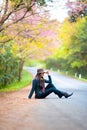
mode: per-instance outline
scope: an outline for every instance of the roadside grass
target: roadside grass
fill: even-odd
[[[59,72],[58,73],[72,78],[82,81],[87,82],[87,79],[83,78],[75,77],[74,75],[70,74],[65,74],[65,72],[63,71]]]
[[[21,90],[20,89],[25,87],[29,85],[30,84],[32,79],[32,75],[28,72],[25,70],[23,70],[22,73],[22,78],[20,82],[16,81],[9,85],[7,85],[7,86],[0,89],[0,92],[4,92],[13,91]]]
[[[81,78],[80,80],[87,82],[87,79]]]

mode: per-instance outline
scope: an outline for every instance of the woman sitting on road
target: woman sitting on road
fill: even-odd
[[[35,90],[35,98],[42,99],[46,97],[53,92],[54,93],[60,98],[62,98],[64,96],[66,98],[67,98],[73,95],[73,93],[69,94],[65,92],[63,92],[57,89],[52,83],[52,81],[51,76],[50,76],[48,71],[46,72],[43,71],[45,70],[41,69],[37,69],[37,73],[34,79],[33,78],[32,87],[30,93],[28,97],[29,98],[31,98]],[[48,79],[50,80],[47,80],[43,78],[45,73],[46,74],[48,75]],[[45,83],[49,83],[48,84],[45,88]]]

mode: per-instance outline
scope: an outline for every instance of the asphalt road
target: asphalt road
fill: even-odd
[[[69,93],[74,92],[73,96],[67,99],[63,98],[62,99],[58,99],[56,95],[54,94],[49,95],[46,99],[44,99],[37,101],[37,105],[38,105],[37,109],[33,108],[35,109],[35,117],[31,117],[34,118],[38,124],[37,130],[41,128],[41,130],[87,130],[87,82],[83,82],[78,80],[63,76],[54,72],[50,72],[52,79],[53,79],[53,83],[59,90],[63,91],[67,91]],[[36,68],[27,68],[34,76],[36,72]],[[46,76],[45,78],[47,78]]]
[[[0,130],[87,130],[87,83],[67,77],[66,77],[50,71],[53,81],[53,83],[58,89],[62,91],[66,91],[69,93],[74,92],[73,96],[70,97],[66,99],[64,97],[61,99],[58,98],[54,93],[50,94],[47,98],[43,99],[35,99],[33,94],[32,100],[27,98],[30,91],[31,85],[18,91],[14,92],[4,93],[0,93]],[[25,68],[29,71],[34,75],[36,74],[36,68],[31,68],[27,67],[29,68]]]

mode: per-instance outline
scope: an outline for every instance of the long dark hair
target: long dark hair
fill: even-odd
[[[43,77],[41,77],[41,73],[37,73],[35,77],[39,80],[43,79]]]
[[[41,73],[37,73],[35,77],[37,78],[39,82],[38,81],[39,84],[37,85],[44,87],[45,86],[45,82],[43,77],[41,77]]]

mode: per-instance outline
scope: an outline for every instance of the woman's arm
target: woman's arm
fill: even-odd
[[[45,72],[48,76],[48,80],[45,79],[45,83],[52,83],[52,79],[51,76],[50,76],[48,71],[46,72]]]
[[[29,95],[28,98],[31,98],[35,90],[36,82],[35,78],[32,82],[32,87]]]

